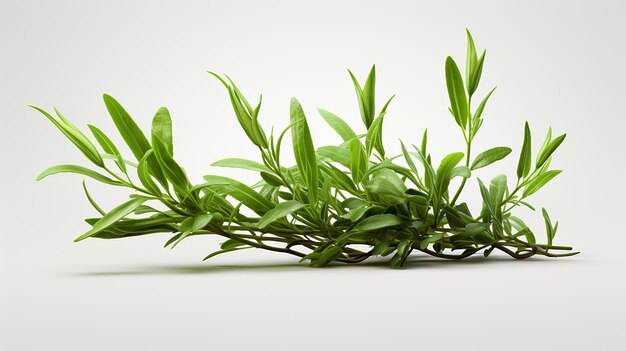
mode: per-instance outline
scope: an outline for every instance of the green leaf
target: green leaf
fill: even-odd
[[[494,148],[487,150],[476,156],[471,166],[471,170],[475,170],[489,165],[504,158],[511,153],[511,149],[507,147],[494,147]]]
[[[328,146],[323,146],[317,149],[317,154],[322,157],[327,158],[342,165],[347,168],[351,167],[350,151],[348,147],[340,146],[334,146],[330,145]]]
[[[331,245],[322,251],[318,253],[315,257],[311,257],[311,261],[310,266],[315,267],[321,267],[325,266],[329,263],[341,257],[342,255],[342,247],[338,245]]]
[[[463,166],[458,166],[453,168],[450,174],[450,179],[457,177],[467,178],[471,177],[471,172],[469,168],[465,166],[461,165]]]
[[[437,170],[436,179],[436,194],[441,197],[447,191],[450,181],[451,177],[451,173],[453,169],[463,158],[464,154],[461,152],[456,152],[445,156]]]
[[[266,213],[260,218],[258,226],[260,229],[264,228],[268,225],[275,221],[288,215],[306,206],[307,205],[295,200],[291,200],[280,203],[275,207]]]
[[[271,172],[268,167],[264,165],[254,161],[245,159],[237,158],[228,158],[212,163],[211,166],[243,169],[255,171],[260,172]]]
[[[342,214],[342,218],[348,219],[352,222],[356,222],[362,218],[369,209],[372,207],[366,204],[364,204],[360,206],[350,210],[349,212],[343,215]]]
[[[435,243],[439,241],[444,237],[444,233],[435,233],[429,237],[420,241],[420,249],[424,250],[425,249],[431,244]]]
[[[366,147],[367,155],[371,155],[372,149],[376,149],[381,157],[381,158],[385,159],[385,152],[384,147],[382,141],[382,130],[384,118],[385,114],[384,113],[377,117],[374,121],[369,128],[366,135]]]
[[[489,191],[484,184],[481,179],[478,179],[479,186],[482,199],[485,206],[492,215],[494,215],[495,211],[495,209],[491,201],[491,197],[489,193]]]
[[[464,131],[467,125],[468,113],[468,105],[461,75],[457,66],[453,59],[448,56],[446,60],[445,70],[446,76],[446,82],[450,103],[452,113],[458,125],[459,125]]]
[[[151,149],[150,143],[136,123],[121,105],[119,102],[109,95],[104,94],[103,99],[109,113],[120,134],[137,160],[141,159],[147,151]],[[156,161],[156,159],[148,160],[148,167],[151,174],[165,187],[167,186],[166,178]]]
[[[172,123],[171,119],[170,114],[167,108],[161,107],[156,113],[152,121],[152,127],[151,131],[153,136],[156,135],[162,141],[170,155],[174,155],[173,151],[172,130]]]
[[[203,258],[203,261],[205,261],[218,255],[229,252],[241,250],[246,249],[252,248],[249,246],[243,246],[245,247],[240,247],[232,248],[224,250],[219,250],[212,253]]]
[[[91,230],[80,236],[73,241],[77,242],[83,240],[96,234],[104,230],[129,214],[133,212],[133,211],[147,200],[145,197],[136,197],[120,205],[109,212],[96,222],[93,226]]]
[[[541,167],[561,144],[565,140],[566,134],[563,134],[548,143],[545,147],[540,150],[537,160],[536,165],[537,168]]]
[[[241,241],[234,239],[228,239],[221,244],[220,247],[223,250],[228,250],[233,249],[238,247],[247,246],[247,244],[241,242]]]
[[[318,111],[323,118],[341,137],[345,142],[358,137],[353,130],[344,120],[332,113],[323,109],[318,109]]]
[[[115,125],[137,160],[140,160],[150,148],[150,144],[141,130],[130,116],[117,100],[108,94],[104,94],[103,99],[107,109]]]
[[[466,76],[467,90],[471,92],[471,85],[473,76],[473,72],[474,72],[477,65],[478,60],[476,48],[471,33],[466,28],[467,42],[466,65]],[[472,93],[468,94],[472,96]]]
[[[38,181],[48,176],[59,173],[72,173],[84,175],[94,179],[103,183],[118,186],[124,185],[120,182],[107,177],[95,171],[86,168],[81,166],[65,164],[51,167],[45,170],[37,176],[36,180]]]
[[[539,190],[546,184],[555,177],[563,171],[559,170],[551,170],[540,174],[537,176],[530,182],[525,186],[523,193],[524,198],[529,196],[535,193]]]
[[[152,194],[157,196],[161,195],[161,191],[158,186],[154,182],[148,170],[148,164],[147,159],[151,157],[154,158],[153,151],[149,150],[139,162],[137,167],[137,171],[138,177],[143,186]]]
[[[473,117],[474,121],[478,121],[481,117],[487,102],[492,94],[496,89],[496,87],[494,87],[483,99],[479,105],[474,113]]]
[[[229,195],[241,202],[259,215],[263,215],[274,207],[273,203],[248,186],[240,182],[230,178],[212,175],[208,175],[203,178],[208,182],[216,184],[222,184],[226,186],[226,190]]]
[[[531,134],[528,122],[526,122],[524,132],[524,139],[519,159],[517,170],[517,175],[518,179],[526,177],[530,171],[532,153],[531,155]]]
[[[267,143],[267,138],[265,133],[263,129],[258,121],[258,116],[260,108],[262,101],[262,96],[261,96],[258,104],[252,113],[252,119],[251,123],[253,132],[255,136],[255,138],[258,142],[258,146],[262,148],[267,148],[268,144]]]
[[[404,263],[406,259],[412,250],[413,240],[407,239],[408,240],[403,240],[398,244],[396,250],[396,254],[392,258],[389,263],[391,268],[400,268]]]
[[[61,115],[58,110],[54,109],[58,117],[54,117],[44,110],[36,106],[28,105],[32,108],[40,112],[49,120],[93,163],[100,167],[104,167],[104,162],[99,152],[95,147],[79,129]]]
[[[426,155],[427,153],[427,147],[428,131],[429,130],[425,129],[421,140],[421,145],[420,149],[419,149],[422,155]]]
[[[474,219],[469,215],[463,212],[462,210],[468,210],[467,205],[464,204],[460,205],[454,207],[446,206],[442,209],[445,213],[448,220],[448,224],[452,227],[460,228],[464,228],[468,223],[474,222]]]
[[[188,218],[190,223],[190,225],[187,229],[183,231],[179,237],[173,242],[172,249],[174,248],[188,236],[202,229],[210,223],[214,216],[214,213],[204,213],[196,216],[192,218]],[[181,223],[181,230],[183,226]]]
[[[490,202],[494,210],[494,217],[501,221],[501,205],[504,198],[505,193],[508,191],[507,186],[507,179],[505,175],[501,174],[494,177],[491,182],[489,191],[490,197]]]
[[[361,221],[355,226],[354,230],[359,231],[369,231],[376,230],[397,225],[402,224],[402,220],[394,214],[378,214],[366,218]]]
[[[368,117],[369,122],[368,129],[371,125],[373,121],[376,112],[375,101],[375,92],[376,74],[376,70],[375,65],[373,65],[363,87],[363,96],[367,106],[370,115]]]
[[[465,234],[471,236],[483,233],[489,229],[489,223],[482,223],[478,222],[480,223],[470,223],[465,226]]]
[[[291,101],[290,116],[291,122],[294,124],[291,130],[294,154],[298,168],[308,189],[309,202],[313,204],[317,203],[318,183],[318,168],[315,150],[304,112],[299,102],[293,97]]]
[[[363,179],[363,177],[367,170],[367,162],[368,164],[367,156],[362,144],[359,139],[352,139],[349,144],[350,164],[350,169],[353,179],[355,183],[360,183]]]
[[[283,186],[285,185],[281,179],[277,176],[272,173],[266,172],[260,172],[260,174],[263,180],[268,184],[276,187]]]
[[[365,187],[368,199],[388,205],[402,204],[406,201],[405,194],[407,187],[397,174],[393,171],[385,168],[375,173],[371,180],[367,182]]]
[[[543,214],[546,230],[547,236],[548,246],[552,246],[552,242],[555,235],[555,230],[552,224],[551,220],[547,211],[545,208],[542,208],[542,216]]]
[[[190,232],[195,232],[202,229],[210,223],[214,216],[214,214],[212,213],[204,213],[196,216],[193,223]]]
[[[117,148],[111,140],[99,129],[95,126],[91,125],[88,125],[89,128],[97,141],[106,153],[115,156],[115,162],[118,167],[122,172],[126,173],[126,166],[125,161]]]
[[[400,141],[401,147],[403,154],[405,160],[410,169],[412,170],[414,174],[418,175],[418,171],[416,166],[410,154],[402,141]]]
[[[327,163],[321,169],[332,181],[334,186],[339,189],[345,190],[355,195],[360,194],[356,186],[352,180],[346,174],[346,173],[340,170],[331,164]]]
[[[107,213],[106,212],[102,210],[102,209],[95,201],[90,194],[86,186],[86,182],[83,180],[82,184],[84,191],[85,194],[87,198],[90,203],[101,215],[105,215]]]
[[[375,82],[376,78],[375,69],[375,64],[370,71],[370,72],[362,89],[356,78],[350,70],[348,71],[356,91],[361,117],[367,129],[371,126],[375,116]]]
[[[476,90],[479,84],[482,72],[482,70],[486,53],[484,50],[476,65],[473,70],[468,90],[468,95],[472,96]]]
[[[387,252],[390,246],[389,242],[385,241],[380,241],[382,242],[379,242],[375,245],[374,246],[371,253],[374,256],[384,256]]]
[[[176,162],[168,151],[167,148],[157,135],[152,135],[153,147],[154,154],[158,163],[166,177],[173,186],[174,190],[181,200],[185,198],[191,188],[191,185],[183,168]],[[146,159],[149,165],[150,158]]]

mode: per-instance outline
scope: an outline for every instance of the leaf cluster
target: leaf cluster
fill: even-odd
[[[373,256],[389,256],[390,267],[401,267],[412,252],[417,251],[441,258],[460,259],[482,252],[487,257],[495,248],[517,259],[537,255],[555,257],[575,254],[570,247],[552,245],[559,223],[553,223],[545,209],[541,212],[546,224],[547,242],[540,245],[534,232],[513,212],[522,206],[535,210],[527,200],[562,171],[549,169],[552,155],[565,139],[565,134],[554,137],[550,128],[533,161],[531,130],[526,122],[516,173],[515,185],[510,186],[504,173],[487,182],[477,178],[482,200],[480,211],[473,213],[467,203],[459,201],[467,181],[482,169],[508,156],[512,151],[509,147],[495,146],[472,156],[472,145],[483,123],[483,113],[495,87],[480,99],[476,95],[482,74],[486,50],[479,57],[472,37],[468,30],[465,79],[452,57],[445,60],[445,78],[450,105],[449,110],[465,141],[466,150],[449,153],[439,161],[433,160],[428,148],[428,132],[424,130],[419,146],[400,143],[402,154],[390,156],[386,154],[383,141],[383,125],[392,97],[378,110],[376,104],[376,67],[372,67],[363,84],[349,71],[356,95],[362,127],[355,131],[343,118],[325,109],[317,109],[320,115],[343,141],[337,145],[315,146],[303,108],[296,98],[291,99],[289,124],[279,133],[265,130],[259,120],[262,96],[253,107],[230,77],[210,72],[225,87],[237,120],[247,137],[259,151],[260,161],[230,158],[214,162],[213,166],[244,169],[259,174],[258,182],[250,185],[219,175],[206,175],[203,182],[194,185],[174,156],[170,112],[164,106],[156,110],[148,136],[115,98],[105,94],[103,100],[113,122],[133,157],[128,161],[107,135],[95,126],[88,126],[95,143],[55,109],[55,116],[40,108],[34,107],[52,122],[92,163],[92,168],[75,165],[54,166],[41,173],[38,180],[56,173],[76,173],[103,183],[132,190],[129,200],[106,212],[98,205],[83,182],[84,194],[100,216],[86,219],[92,227],[75,241],[88,238],[115,239],[159,233],[170,233],[165,246],[174,247],[188,237],[199,235],[218,235],[227,239],[205,259],[230,251],[257,248],[295,255],[315,266],[324,266],[332,262],[356,263]],[[295,165],[286,165],[281,160],[283,138],[290,133]],[[472,100],[481,101],[473,109]]]

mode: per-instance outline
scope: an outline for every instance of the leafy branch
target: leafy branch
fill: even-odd
[[[171,234],[164,246],[173,248],[189,237],[201,235],[218,235],[227,239],[207,259],[226,252],[256,248],[295,255],[317,267],[333,262],[357,263],[373,256],[391,256],[390,266],[401,267],[413,250],[448,259],[461,259],[481,252],[486,256],[496,249],[518,259],[539,255],[554,257],[574,255],[571,247],[552,245],[558,226],[542,208],[547,240],[545,244],[538,243],[533,231],[513,212],[521,205],[536,210],[527,200],[562,171],[549,169],[552,155],[565,139],[565,134],[553,138],[550,128],[533,164],[531,130],[526,122],[514,186],[509,188],[505,174],[497,175],[488,184],[477,178],[482,200],[480,212],[473,215],[466,202],[459,203],[464,187],[475,172],[508,156],[513,150],[504,146],[493,147],[472,157],[472,145],[483,123],[483,112],[495,88],[481,98],[477,108],[472,108],[483,70],[486,50],[479,57],[473,39],[468,30],[465,79],[452,57],[445,59],[445,76],[450,105],[449,109],[465,140],[465,151],[449,153],[436,165],[428,151],[428,134],[425,129],[420,146],[401,144],[402,154],[390,156],[386,154],[383,141],[383,126],[392,97],[378,111],[375,104],[376,68],[372,67],[363,85],[350,70],[349,75],[354,85],[363,129],[357,132],[344,120],[328,110],[318,109],[319,114],[342,139],[342,144],[315,147],[303,106],[294,97],[290,102],[290,124],[275,136],[273,128],[268,134],[259,121],[263,97],[253,107],[230,77],[210,72],[226,89],[238,122],[249,140],[258,148],[261,161],[233,158],[216,161],[214,166],[242,169],[258,173],[260,180],[252,186],[224,176],[206,175],[202,183],[194,185],[174,157],[170,111],[163,107],[156,110],[148,137],[117,100],[105,94],[104,103],[116,127],[134,159],[127,160],[107,135],[95,126],[88,126],[95,143],[55,109],[53,114],[33,106],[55,125],[92,163],[92,168],[75,165],[54,166],[42,172],[38,180],[57,173],[75,173],[109,185],[128,188],[132,191],[129,200],[106,212],[99,206],[83,181],[85,196],[100,216],[86,220],[92,227],[74,241],[90,238],[113,239],[160,233]],[[288,132],[291,136],[296,165],[285,165],[281,162],[282,142]],[[450,187],[457,176],[461,181],[455,191]]]

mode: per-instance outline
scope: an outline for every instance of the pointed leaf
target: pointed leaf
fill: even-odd
[[[495,162],[504,158],[511,153],[511,149],[507,147],[495,147],[485,151],[478,155],[474,160],[470,168],[474,170],[487,166]]]
[[[41,113],[57,127],[90,161],[100,167],[104,167],[104,163],[100,154],[93,144],[89,141],[83,133],[66,119],[55,109],[58,117],[54,117],[44,110],[35,106],[29,105],[30,107],[35,109]]]
[[[524,198],[529,196],[535,193],[539,190],[546,184],[555,177],[563,171],[559,170],[551,170],[540,174],[525,186],[523,193]]]
[[[531,134],[528,122],[526,122],[524,132],[524,139],[519,159],[517,171],[517,177],[520,179],[526,177],[530,171],[532,153],[531,155]]]
[[[282,218],[306,206],[307,205],[295,200],[291,200],[280,203],[275,207],[271,210],[266,213],[260,218],[258,226],[261,229],[265,227],[278,219]]]
[[[379,214],[368,217],[357,224],[354,229],[358,231],[369,231],[376,230],[397,225],[402,224],[402,220],[394,214]]]
[[[548,143],[540,152],[537,159],[536,167],[541,167],[548,159],[561,144],[564,140],[567,134],[563,134]]]
[[[136,197],[120,205],[109,212],[96,222],[93,226],[91,230],[80,236],[73,241],[77,242],[83,240],[96,234],[114,224],[118,221],[134,211],[138,207],[146,201],[148,200],[143,197]]]
[[[152,135],[153,147],[154,155],[160,167],[167,178],[173,186],[175,191],[181,200],[185,197],[191,188],[191,185],[183,168],[176,162],[168,151],[167,148],[157,135]],[[146,159],[149,163],[150,158]]]
[[[264,165],[257,162],[245,159],[237,158],[228,158],[212,163],[211,166],[231,168],[245,169],[260,172],[271,172],[268,167]]]
[[[353,130],[346,122],[339,117],[332,113],[323,109],[318,109],[318,111],[323,118],[341,137],[344,141],[348,141],[357,137],[356,133]]]
[[[318,171],[317,160],[314,146],[304,112],[299,102],[295,98],[291,98],[290,117],[292,123],[294,124],[291,130],[294,154],[298,168],[308,189],[309,200],[312,204],[317,203],[318,181]]]
[[[211,175],[203,177],[208,182],[214,184],[221,184],[225,185],[227,194],[233,197],[258,214],[262,215],[273,208],[274,204],[270,201],[248,186],[236,180],[226,177]]]
[[[152,121],[152,135],[158,136],[160,140],[164,143],[169,154],[173,156],[172,126],[170,114],[167,108],[161,107],[156,113]]]
[[[458,125],[463,129],[467,126],[468,112],[467,99],[460,72],[456,64],[452,58],[448,57],[446,60],[445,70],[446,76],[446,82],[450,103],[452,113]]]
[[[106,153],[115,156],[115,162],[118,167],[122,172],[126,173],[126,166],[125,161],[117,148],[111,140],[99,129],[95,126],[91,125],[88,125],[89,128],[97,141]]]
[[[456,152],[448,155],[442,160],[440,165],[437,170],[436,179],[436,194],[441,197],[447,191],[450,181],[451,177],[451,173],[453,169],[463,158],[464,154],[461,152]]]
[[[136,123],[118,101],[109,95],[104,94],[103,99],[107,109],[120,134],[137,160],[141,159],[147,151],[151,149],[150,143]],[[148,160],[148,167],[151,174],[165,187],[167,183],[165,176],[155,160]]]
[[[84,175],[90,177],[103,183],[113,185],[120,186],[124,185],[122,183],[116,180],[107,177],[95,171],[86,168],[81,166],[73,165],[65,164],[67,165],[60,165],[51,167],[45,170],[37,176],[36,180],[38,181],[48,176],[59,173],[72,173]]]

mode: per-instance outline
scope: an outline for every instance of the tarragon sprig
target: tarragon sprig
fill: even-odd
[[[218,250],[209,254],[205,259],[230,251],[257,248],[295,255],[315,266],[324,266],[331,262],[357,263],[373,256],[391,256],[390,266],[400,268],[414,250],[441,258],[461,259],[482,252],[487,257],[495,248],[517,259],[537,255],[553,257],[575,255],[571,247],[552,245],[558,226],[542,208],[547,235],[547,243],[538,244],[534,232],[514,213],[520,205],[536,210],[527,200],[562,171],[549,169],[552,155],[565,139],[565,134],[553,138],[550,128],[533,162],[531,131],[526,122],[514,186],[510,188],[504,173],[487,182],[477,179],[482,199],[479,212],[473,214],[468,204],[460,201],[465,186],[474,173],[508,156],[513,150],[504,146],[495,146],[472,157],[472,145],[483,123],[483,112],[495,88],[480,98],[477,94],[487,51],[478,56],[473,38],[468,30],[465,79],[452,57],[445,60],[445,78],[450,104],[449,109],[465,141],[465,152],[452,152],[435,164],[428,149],[428,134],[425,130],[418,146],[401,144],[402,154],[389,156],[386,152],[383,140],[383,126],[393,95],[379,110],[375,104],[376,70],[374,65],[363,84],[349,71],[354,86],[363,127],[356,131],[339,116],[325,109],[317,109],[321,116],[343,141],[339,144],[315,148],[304,109],[296,98],[291,99],[290,122],[280,133],[266,132],[260,121],[262,98],[253,106],[230,77],[210,72],[226,89],[236,117],[245,134],[260,152],[260,161],[230,158],[214,162],[213,166],[237,168],[258,173],[259,181],[252,186],[220,175],[206,175],[200,184],[192,183],[182,166],[175,160],[170,112],[162,106],[155,114],[147,136],[118,101],[109,95],[104,95],[105,106],[134,159],[128,160],[106,134],[90,124],[91,139],[55,109],[53,114],[33,106],[53,123],[91,162],[92,168],[75,165],[54,166],[41,173],[38,180],[56,173],[76,173],[109,185],[128,188],[132,192],[129,200],[108,211],[99,206],[83,181],[84,194],[99,215],[86,220],[92,227],[75,240],[90,238],[113,239],[160,233],[171,234],[164,246],[175,247],[189,237],[200,235],[218,235],[226,238]],[[281,162],[282,144],[286,134],[290,134],[296,165],[286,165]],[[474,109],[472,100],[481,101]]]

